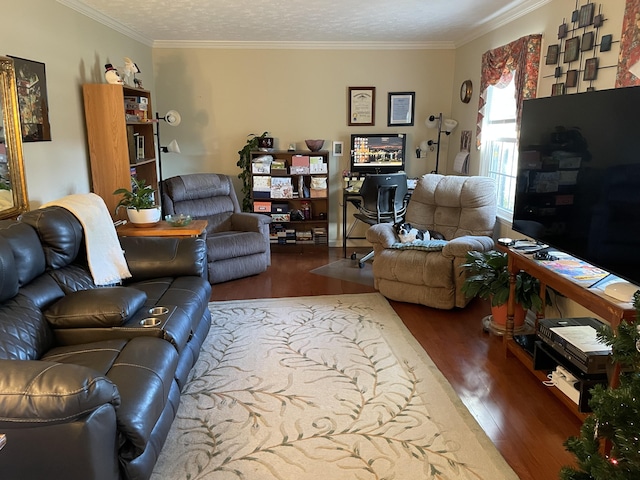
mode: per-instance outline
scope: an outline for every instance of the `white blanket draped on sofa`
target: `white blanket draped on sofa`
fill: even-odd
[[[60,206],[70,211],[79,220],[83,227],[86,241],[88,263],[95,285],[110,285],[131,277],[112,219],[102,198],[94,193],[86,194],[73,194],[45,204],[42,208],[55,205]]]

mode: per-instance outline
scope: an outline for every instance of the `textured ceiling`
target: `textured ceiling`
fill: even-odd
[[[286,46],[322,44],[347,45],[360,44],[426,47],[458,46],[551,0],[275,0],[57,0],[61,3],[145,43],[156,46],[165,46],[185,44],[286,44]]]

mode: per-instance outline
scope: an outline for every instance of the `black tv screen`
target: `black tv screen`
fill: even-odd
[[[350,170],[352,174],[383,173],[392,173],[405,170],[406,135],[402,134],[353,134],[351,137],[351,155]]]
[[[512,229],[531,238],[582,259],[611,273],[640,285],[640,86],[526,100],[523,105],[520,136],[516,194]]]

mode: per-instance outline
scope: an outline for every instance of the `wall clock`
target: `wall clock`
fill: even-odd
[[[469,103],[470,100],[472,95],[472,81],[470,80],[466,80],[461,84],[460,95],[460,100],[464,103]]]

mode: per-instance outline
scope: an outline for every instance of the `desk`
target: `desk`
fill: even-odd
[[[343,189],[343,193],[342,230],[342,243],[343,257],[347,259],[346,246],[347,242],[347,238],[358,239],[363,239],[366,237],[349,237],[347,231],[347,207],[348,203],[354,204],[362,198],[358,190],[354,190],[347,188]]]
[[[189,225],[182,227],[176,227],[172,226],[165,221],[161,221],[157,224],[151,227],[137,227],[130,223],[117,227],[116,231],[119,236],[154,237],[196,237],[200,235],[205,231],[208,221],[206,220],[193,220]]]

